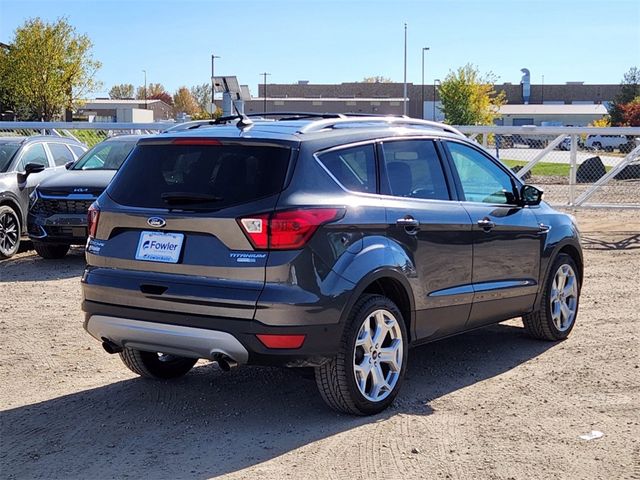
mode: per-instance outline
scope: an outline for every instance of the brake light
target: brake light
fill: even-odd
[[[99,219],[100,211],[95,202],[89,208],[87,218],[87,225],[88,233],[89,237],[95,237],[97,230],[98,223]]]
[[[222,145],[220,141],[215,139],[207,138],[200,138],[184,137],[179,138],[175,138],[170,142],[174,145],[193,145],[218,146]]]
[[[306,335],[304,334],[293,335],[271,334],[256,334],[256,336],[265,347],[272,349],[297,349],[301,347],[305,341]]]
[[[271,249],[280,250],[297,249],[303,247],[321,225],[337,220],[344,215],[344,209],[338,208],[309,208],[275,212],[271,214],[262,214],[238,219],[238,222],[255,249]]]

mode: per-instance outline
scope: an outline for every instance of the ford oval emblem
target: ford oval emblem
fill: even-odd
[[[148,218],[147,223],[152,227],[157,228],[161,228],[165,226],[166,222],[163,218],[159,217],[152,217]]]

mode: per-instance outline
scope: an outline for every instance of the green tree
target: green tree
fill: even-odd
[[[634,66],[629,69],[629,71],[624,74],[620,90],[609,107],[609,111],[612,126],[620,126],[628,123],[625,119],[625,105],[633,102],[635,98],[640,96],[640,69]]]
[[[173,97],[174,106],[174,110],[175,114],[184,113],[188,115],[195,115],[199,112],[199,107],[192,95],[190,90],[185,86],[179,88],[176,92]]]
[[[134,86],[131,84],[118,84],[120,85],[115,85],[110,89],[109,94],[110,99],[134,99]]]
[[[15,30],[11,47],[3,54],[0,64],[0,82],[3,86],[8,103],[13,104],[22,117],[50,120],[60,115],[65,108],[71,109],[74,104],[91,92],[100,88],[100,83],[93,79],[101,64],[92,57],[92,43],[87,35],[79,35],[66,18],[62,18],[53,23],[46,23],[38,17],[27,21]]]
[[[445,122],[454,125],[491,125],[499,115],[499,109],[506,101],[506,96],[504,92],[496,93],[494,86],[496,77],[490,72],[483,76],[473,64],[467,64],[454,72],[450,72],[441,83],[438,89],[438,93],[442,103],[442,111],[445,117]]]
[[[211,107],[211,85],[207,83],[202,84],[191,87],[191,94],[194,99],[198,105],[199,109],[207,115],[209,115],[208,112]]]

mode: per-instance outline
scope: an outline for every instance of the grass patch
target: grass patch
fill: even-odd
[[[539,162],[531,169],[531,174],[535,176],[568,176],[570,171],[570,164],[561,163]],[[516,166],[525,166],[528,162],[524,161],[505,159],[501,159],[502,162],[511,169]],[[613,167],[609,166],[605,166],[605,170],[608,172]]]

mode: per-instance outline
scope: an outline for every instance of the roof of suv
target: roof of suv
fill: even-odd
[[[23,144],[39,141],[53,141],[53,140],[64,143],[69,143],[74,144],[83,145],[81,142],[73,138],[55,135],[35,135],[31,136],[4,136],[0,137],[0,143],[18,143]]]
[[[466,138],[453,127],[439,123],[405,117],[377,116],[348,116],[337,114],[318,115],[317,118],[305,118],[303,114],[281,114],[290,116],[281,120],[258,119],[236,116],[227,118],[230,123],[212,124],[211,120],[200,123],[193,122],[192,126],[181,130],[164,132],[173,137],[196,137],[211,136],[229,138],[258,138],[299,142],[308,140],[329,139],[339,140],[347,137],[354,141],[370,139],[379,137],[436,134],[440,136],[459,138]]]

